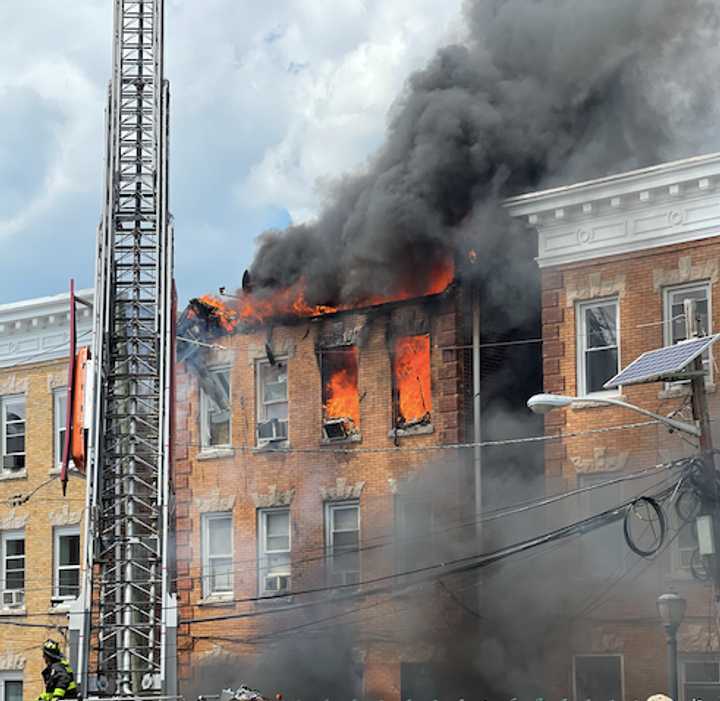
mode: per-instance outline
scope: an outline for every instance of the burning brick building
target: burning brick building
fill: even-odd
[[[294,677],[310,681],[338,677],[340,686],[323,689],[328,696],[396,699],[411,686],[415,666],[433,656],[431,647],[402,642],[402,603],[367,589],[405,586],[395,575],[426,563],[432,537],[424,537],[443,522],[472,525],[476,507],[474,452],[456,447],[474,439],[470,301],[467,292],[453,282],[453,267],[437,264],[424,290],[416,288],[345,310],[305,304],[300,288],[262,299],[247,291],[222,301],[209,297],[193,300],[181,320],[176,462],[178,586],[180,601],[179,674],[187,689],[210,693],[221,684],[238,684],[244,672],[254,685],[281,685]],[[343,664],[330,675],[294,668],[291,652],[296,644],[325,649],[325,664]],[[444,501],[409,496],[412,484],[429,464],[443,473],[439,482]],[[396,533],[404,526],[403,552],[398,550]],[[262,668],[269,658],[276,661],[274,671]]]
[[[605,391],[602,384],[645,351],[685,340],[684,299],[695,299],[701,334],[712,334],[720,327],[719,271],[720,257],[718,190],[720,183],[720,155],[713,154],[513,198],[506,203],[509,211],[539,233],[539,264],[542,276],[544,383],[546,391],[591,399],[546,415],[546,435],[566,434],[564,439],[549,442],[545,451],[545,473],[549,489],[590,489],[577,503],[579,514],[595,513],[651,489],[654,483],[669,479],[667,471],[645,481],[622,481],[629,473],[697,452],[698,448],[657,424],[648,425],[636,413],[601,403],[615,397],[662,414],[689,420],[689,383],[652,383]],[[720,654],[711,583],[697,581],[698,545],[694,522],[682,522],[673,503],[665,506],[669,522],[668,537],[656,558],[644,561],[627,550],[620,523],[582,537],[568,557],[569,594],[547,637],[547,695],[623,699],[644,698],[668,687],[664,636],[654,601],[667,589],[683,594],[689,606],[679,632],[681,700],[716,697],[720,688]],[[716,349],[704,359],[708,372],[707,394],[716,446],[717,440]]]

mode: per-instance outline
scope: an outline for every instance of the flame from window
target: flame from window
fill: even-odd
[[[358,429],[360,425],[360,405],[358,389],[358,353],[356,347],[348,347],[324,350],[322,361],[324,389],[323,404],[326,419],[349,419],[352,425],[346,425],[346,430]]]
[[[429,422],[432,409],[431,380],[431,363],[430,340],[428,335],[402,337],[396,340],[394,346],[394,352],[393,375],[397,394],[396,423],[398,427],[409,424]]]

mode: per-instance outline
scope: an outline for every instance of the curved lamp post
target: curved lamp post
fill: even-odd
[[[590,402],[622,407],[652,418],[672,429],[680,431],[699,438],[701,430],[696,426],[661,415],[618,399],[599,397],[580,397],[542,393],[532,396],[527,402],[528,408],[535,413],[545,414],[555,409],[568,407],[577,402]]]
[[[677,631],[684,617],[686,606],[686,600],[674,593],[667,593],[658,597],[657,606],[667,638],[668,656],[668,677],[669,693],[672,699],[678,701],[678,670],[677,647]]]

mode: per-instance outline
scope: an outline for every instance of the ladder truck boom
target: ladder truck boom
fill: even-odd
[[[84,698],[170,698],[176,695],[175,649],[176,607],[169,564],[173,358],[173,233],[168,207],[168,140],[169,86],[164,77],[164,0],[114,0],[113,60],[107,112],[106,176],[102,216],[97,238],[91,426],[88,438],[87,490],[82,592],[77,608],[70,617],[71,640]]]

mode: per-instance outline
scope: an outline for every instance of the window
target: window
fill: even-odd
[[[291,568],[290,557],[291,540],[290,533],[290,513],[288,509],[269,509],[259,511],[259,545],[258,549],[259,581],[258,588],[261,596],[270,596],[289,593]]]
[[[431,362],[430,338],[426,335],[401,337],[395,340],[393,347],[393,419],[395,428],[402,429],[430,424],[432,411]]]
[[[703,699],[716,699],[720,694],[720,661],[715,655],[699,655],[683,659],[680,665],[681,687],[685,701],[693,701]]]
[[[360,580],[360,555],[359,551],[360,527],[359,521],[360,515],[358,502],[343,502],[326,504],[326,542],[328,554],[330,556],[329,569],[330,580],[333,585],[342,584],[357,584]]]
[[[232,513],[215,513],[204,515],[202,523],[203,533],[203,596],[231,594],[233,588],[233,579],[232,574],[233,550]]]
[[[79,529],[74,527],[63,528],[55,528],[54,535],[54,589],[53,600],[60,601],[75,599],[79,595],[80,585],[80,538]]]
[[[2,604],[3,608],[21,606],[24,602],[25,570],[25,540],[23,531],[7,531],[2,534]]]
[[[574,658],[574,683],[575,701],[623,701],[623,660],[621,655],[579,655]]]
[[[583,575],[605,579],[622,571],[624,567],[625,546],[621,522],[616,522],[586,533],[579,540]],[[618,506],[623,502],[622,482],[601,487],[597,486],[612,479],[618,475],[609,473],[578,474],[578,488],[593,486],[597,487],[582,494],[580,500],[580,518],[585,518]]]
[[[257,444],[262,445],[276,441],[285,441],[288,437],[288,380],[287,365],[285,361],[277,360],[273,363],[263,361],[258,363],[256,375],[257,379]]]
[[[698,543],[696,525],[695,519],[689,523],[682,523],[678,516],[674,514],[675,524],[678,530],[677,535],[672,544],[671,549],[671,559],[672,573],[674,576],[687,578],[692,576],[691,564],[693,561],[693,557],[698,549]],[[697,565],[701,571],[705,571],[702,565],[702,560],[698,558]]]
[[[201,422],[202,448],[221,447],[229,447],[231,443],[231,403],[230,372],[229,368],[210,370],[208,381],[213,384],[216,400],[205,391],[201,393]],[[216,399],[221,398],[224,406],[219,406]]]
[[[55,390],[53,397],[54,408],[55,462],[58,467],[62,462],[66,430],[67,408],[67,389]]]
[[[25,468],[25,429],[26,409],[24,396],[0,398],[0,412],[1,423],[0,427],[1,437],[0,453],[2,454],[2,469],[7,470],[20,470]]]
[[[688,285],[680,287],[666,288],[664,296],[664,336],[666,345],[673,345],[686,339],[686,324],[684,316],[684,300],[693,299],[696,303],[696,313],[699,319],[698,324],[698,332],[702,335],[709,335],[711,331],[710,283],[702,283],[703,284]],[[711,378],[712,364],[710,360],[710,350],[703,354],[703,362],[707,373]]]
[[[578,362],[577,383],[579,396],[603,391],[603,384],[618,372],[619,357],[618,353],[619,323],[618,304],[617,300],[607,300],[578,305],[578,327],[577,332]]]
[[[23,701],[23,684],[21,676],[19,674],[11,673],[5,673],[0,676],[0,701]]]

